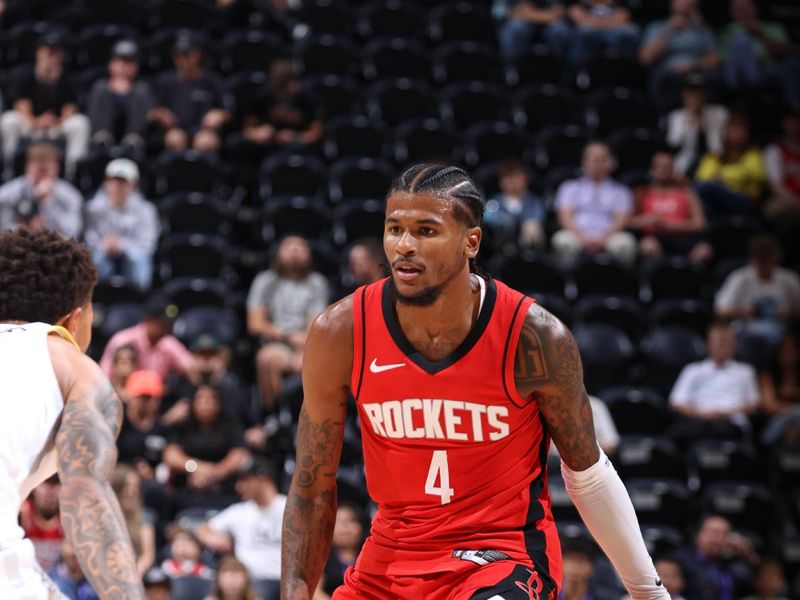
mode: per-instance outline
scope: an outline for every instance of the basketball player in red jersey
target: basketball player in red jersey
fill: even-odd
[[[547,487],[546,453],[551,437],[560,451],[566,488],[588,527],[615,566],[633,600],[668,598],[643,543],[636,517],[622,482],[596,443],[578,349],[565,325],[521,294],[470,269],[480,247],[483,198],[468,175],[458,167],[428,164],[410,167],[391,185],[386,208],[384,247],[392,271],[389,278],[364,287],[328,308],[314,323],[308,336],[303,370],[304,400],[298,431],[296,467],[283,519],[282,599],[310,600],[328,556],[336,509],[336,479],[348,392],[355,398],[361,422],[368,490],[379,506],[366,543],[333,600],[526,600],[555,598],[562,579],[560,550]]]

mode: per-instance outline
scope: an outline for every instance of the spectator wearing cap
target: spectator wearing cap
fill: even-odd
[[[171,580],[158,565],[148,570],[143,577],[143,581],[145,592],[146,600],[171,600]]]
[[[783,134],[782,138],[768,146],[764,152],[764,157],[771,196],[764,208],[764,214],[770,221],[777,225],[787,222],[795,226],[800,222],[800,104],[786,108],[783,119]]]
[[[584,148],[582,163],[584,175],[580,178],[566,181],[559,187],[555,202],[559,223],[562,229],[555,233],[552,240],[553,248],[560,262],[565,265],[571,265],[580,253],[594,253],[606,251],[625,264],[631,265],[636,259],[636,241],[633,235],[623,230],[633,208],[632,192],[624,185],[613,180],[610,176],[613,166],[613,160],[608,146],[601,142],[591,142]]]
[[[108,64],[108,78],[97,80],[89,92],[87,113],[93,128],[92,143],[112,146],[118,143],[139,150],[144,150],[144,137],[147,124],[147,114],[153,108],[155,100],[150,86],[145,82],[137,78],[139,66],[139,52],[137,44],[130,40],[120,40],[113,46]]]
[[[119,462],[134,466],[143,479],[152,480],[155,475],[154,469],[161,461],[162,453],[166,443],[166,430],[161,421],[160,405],[164,392],[163,381],[157,372],[146,370],[140,370],[132,373],[128,378],[125,390],[126,399],[122,424],[117,442]]]
[[[62,36],[56,32],[48,32],[38,42],[33,70],[23,74],[12,88],[13,108],[0,116],[0,133],[4,163],[7,171],[13,165],[15,153],[22,139],[41,140],[51,140],[64,139],[66,144],[65,164],[67,177],[74,175],[77,162],[87,154],[90,132],[90,123],[86,116],[79,113],[77,89],[64,69],[64,50]]]
[[[174,375],[168,383],[171,392],[164,408],[163,422],[170,426],[181,424],[188,418],[190,401],[198,387],[202,385],[211,385],[217,388],[227,411],[240,425],[248,430],[257,424],[249,403],[248,392],[240,379],[230,368],[231,350],[226,346],[213,334],[200,334],[191,342],[190,349],[193,355],[193,364],[184,375]]]
[[[785,62],[793,54],[793,47],[786,29],[778,22],[765,21],[759,18],[759,6],[754,0],[730,0],[730,13],[733,20],[720,35],[720,49],[723,61],[723,70],[728,88],[733,91],[745,91],[749,88],[768,87],[781,92],[784,98],[800,101],[796,93],[798,84],[789,80],[800,77],[796,64]]]
[[[130,282],[145,290],[150,288],[153,269],[153,257],[158,240],[159,224],[157,212],[154,206],[138,192],[139,171],[135,162],[125,158],[117,158],[108,163],[105,173],[106,178],[103,186],[87,205],[85,240],[91,251],[102,281],[116,275],[121,275]]]
[[[152,263],[158,237],[159,227],[157,212],[154,206],[142,196],[138,190],[139,171],[136,163],[128,159],[120,158],[110,161],[106,168],[106,179],[103,187],[87,205],[87,218],[85,238],[92,252],[99,270],[101,280],[116,275],[121,275],[144,290],[149,289],[152,277]]]
[[[199,527],[197,533],[203,544],[222,555],[233,554],[246,566],[255,581],[255,585],[265,600],[277,600],[279,592],[280,566],[281,529],[286,497],[278,492],[274,471],[271,465],[263,459],[256,459],[240,474],[238,485],[243,501],[230,506]]]
[[[100,366],[106,374],[110,376],[114,356],[118,348],[124,346],[132,346],[138,353],[138,364],[140,368],[154,371],[164,380],[172,373],[185,374],[191,368],[193,357],[187,348],[175,337],[171,334],[173,321],[177,313],[177,308],[160,295],[154,294],[148,300],[144,307],[144,313],[140,323],[118,332],[112,336],[105,348],[100,361]]]
[[[639,60],[650,72],[650,92],[653,99],[659,106],[668,106],[679,86],[679,80],[691,72],[702,72],[708,75],[712,73],[718,68],[720,61],[715,37],[713,32],[704,22],[696,0],[671,0],[670,15],[665,19],[653,22],[645,29],[639,51]]]
[[[174,72],[165,73],[159,76],[155,84],[156,106],[150,110],[148,118],[158,126],[165,134],[164,144],[168,150],[181,151],[188,147],[188,136],[201,129],[210,131],[218,136],[222,126],[230,120],[233,103],[232,98],[226,93],[222,80],[205,66],[203,44],[196,34],[183,31],[178,34],[173,49]]]
[[[668,114],[666,140],[669,145],[676,148],[675,165],[676,173],[683,176],[693,175],[704,149],[716,153],[721,153],[723,145],[723,137],[729,114],[726,108],[718,104],[706,103],[706,78],[700,73],[691,73],[684,78],[681,93],[682,106],[673,110]]]
[[[544,244],[544,225],[546,209],[543,199],[534,194],[530,188],[530,174],[520,159],[512,159],[500,163],[498,167],[498,180],[501,192],[488,200],[484,216],[484,222],[491,232],[494,244],[500,248],[507,244],[514,247],[528,248],[532,247],[541,248]]]
[[[77,189],[59,176],[60,164],[60,154],[57,148],[49,142],[41,142],[30,145],[26,151],[25,174],[13,179],[0,186],[0,230],[10,228],[20,224],[39,225],[51,228],[69,237],[77,238],[81,235],[83,221],[82,217],[83,197]]]

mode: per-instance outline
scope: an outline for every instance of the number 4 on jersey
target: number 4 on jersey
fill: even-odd
[[[433,452],[425,486],[425,493],[429,495],[439,496],[441,500],[442,505],[450,503],[454,492],[453,488],[450,488],[447,452],[443,450],[438,450]],[[437,477],[439,481],[439,487],[436,486]]]

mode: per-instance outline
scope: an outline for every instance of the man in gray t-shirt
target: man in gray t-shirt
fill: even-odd
[[[281,390],[284,376],[288,373],[299,373],[302,365],[302,355],[308,329],[312,319],[326,307],[329,299],[328,282],[321,274],[314,272],[310,246],[306,240],[297,236],[288,236],[280,242],[272,268],[257,275],[252,284],[247,298],[247,328],[251,335],[261,337],[265,343],[259,351],[256,360],[259,387],[265,408],[272,409]]]

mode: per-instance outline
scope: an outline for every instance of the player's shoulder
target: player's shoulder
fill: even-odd
[[[571,333],[567,326],[558,318],[552,313],[536,302],[532,302],[527,310],[523,322],[523,329],[535,332],[538,336],[542,336],[553,341],[558,341],[566,339],[572,339]]]
[[[317,316],[311,326],[311,334],[315,336],[320,337],[334,341],[352,340],[354,321],[353,313],[354,299],[354,293],[344,297],[330,305]]]
[[[48,349],[55,374],[65,399],[76,386],[95,386],[107,383],[107,379],[97,363],[78,349],[69,341],[54,333],[47,336]]]

